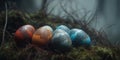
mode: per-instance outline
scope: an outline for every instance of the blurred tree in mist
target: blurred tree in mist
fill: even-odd
[[[98,0],[98,11],[103,12],[105,4],[105,0]]]
[[[98,27],[101,26],[103,26],[105,31],[106,31],[107,34],[110,40],[114,43],[115,41],[115,43],[118,42],[120,43],[120,36],[119,38],[120,34],[120,31],[119,33],[120,29],[120,0],[98,0],[98,6],[97,7],[98,11],[97,9],[98,15],[99,16],[100,16],[105,19],[98,18],[98,20],[104,22],[102,23],[98,22],[100,23]]]
[[[119,18],[120,15],[120,0],[117,0],[117,6],[118,10],[117,8],[117,14]]]
[[[52,0],[0,0],[0,11],[5,10],[5,3],[6,1],[10,10],[12,6],[12,9],[18,9],[26,11],[26,12],[30,11],[34,10],[32,11],[36,10],[35,11],[39,9],[40,8],[42,10],[46,10],[46,9],[50,2],[54,1]],[[38,5],[36,9],[36,7],[36,2],[39,6]]]
[[[1,0],[0,3],[0,11],[5,9],[5,0]]]

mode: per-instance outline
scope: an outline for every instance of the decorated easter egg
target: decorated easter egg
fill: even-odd
[[[69,34],[71,38],[73,46],[82,46],[80,45],[86,46],[90,46],[91,42],[91,40],[88,34],[83,31],[84,30],[78,29],[74,29],[70,30],[70,33]]]
[[[32,38],[33,33],[35,32],[35,28],[31,25],[25,25],[21,27],[15,32],[15,41],[18,45],[20,45],[18,44],[23,45],[27,43],[30,43]]]
[[[69,50],[72,44],[72,42],[68,33],[60,29],[56,29],[58,30],[55,30],[53,35],[51,43],[53,48],[56,50],[60,51],[64,51]]]
[[[70,29],[66,26],[65,25],[61,25],[59,26],[55,29],[60,29],[65,31],[65,32],[69,33]]]
[[[41,28],[37,29],[37,31],[35,31],[34,35],[33,33],[32,42],[33,44],[39,46],[44,46],[45,45],[51,40],[52,36],[53,29],[49,26],[42,26],[44,27],[39,27]]]

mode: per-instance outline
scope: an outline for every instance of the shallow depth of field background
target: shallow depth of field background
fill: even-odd
[[[47,10],[48,12],[52,10],[51,14],[57,15],[62,17],[65,18],[66,18],[67,14],[65,13],[61,7],[62,6],[69,12],[77,19],[80,19],[86,15],[84,14],[87,14],[84,20],[88,20],[92,18],[93,17],[94,17],[93,21],[90,24],[91,26],[97,30],[101,30],[102,31],[104,30],[108,36],[109,40],[113,41],[111,42],[115,42],[119,40],[120,40],[120,31],[119,33],[120,27],[120,17],[119,19],[120,15],[120,1],[118,0],[48,0],[48,2],[51,2],[48,7]],[[19,0],[21,1],[15,0],[16,4],[19,9],[29,13],[38,11],[41,8],[42,0]],[[14,1],[12,0],[7,0],[10,1]]]

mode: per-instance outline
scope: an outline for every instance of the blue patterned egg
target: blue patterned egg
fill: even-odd
[[[55,30],[51,41],[52,47],[55,49],[53,50],[64,51],[69,50],[72,45],[72,42],[70,38],[69,34],[64,31],[60,29],[56,29],[58,30]]]
[[[74,29],[70,30],[69,34],[71,38],[73,46],[82,46],[80,45],[85,46],[90,46],[91,44],[91,40],[88,34],[82,30],[80,29]]]
[[[69,33],[70,29],[66,26],[65,25],[61,25],[59,26],[55,29],[60,29],[65,31],[65,32]]]

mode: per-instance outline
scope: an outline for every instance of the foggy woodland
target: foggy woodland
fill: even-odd
[[[108,36],[108,37],[111,41],[115,42],[119,40],[120,40],[120,31],[119,33],[120,29],[120,11],[119,13],[120,9],[120,0],[1,0],[0,3],[0,11],[5,10],[5,2],[9,3],[8,4],[8,8],[11,9],[18,9],[24,12],[29,13],[33,13],[39,11],[39,10],[44,11],[51,14],[52,15],[56,15],[64,18],[68,17],[68,16],[64,10],[65,10],[71,14],[76,19],[81,19],[81,21],[84,16],[84,19],[82,20],[89,21],[89,19],[93,19],[91,23],[90,21],[90,26],[94,28],[99,31],[105,31]]]

